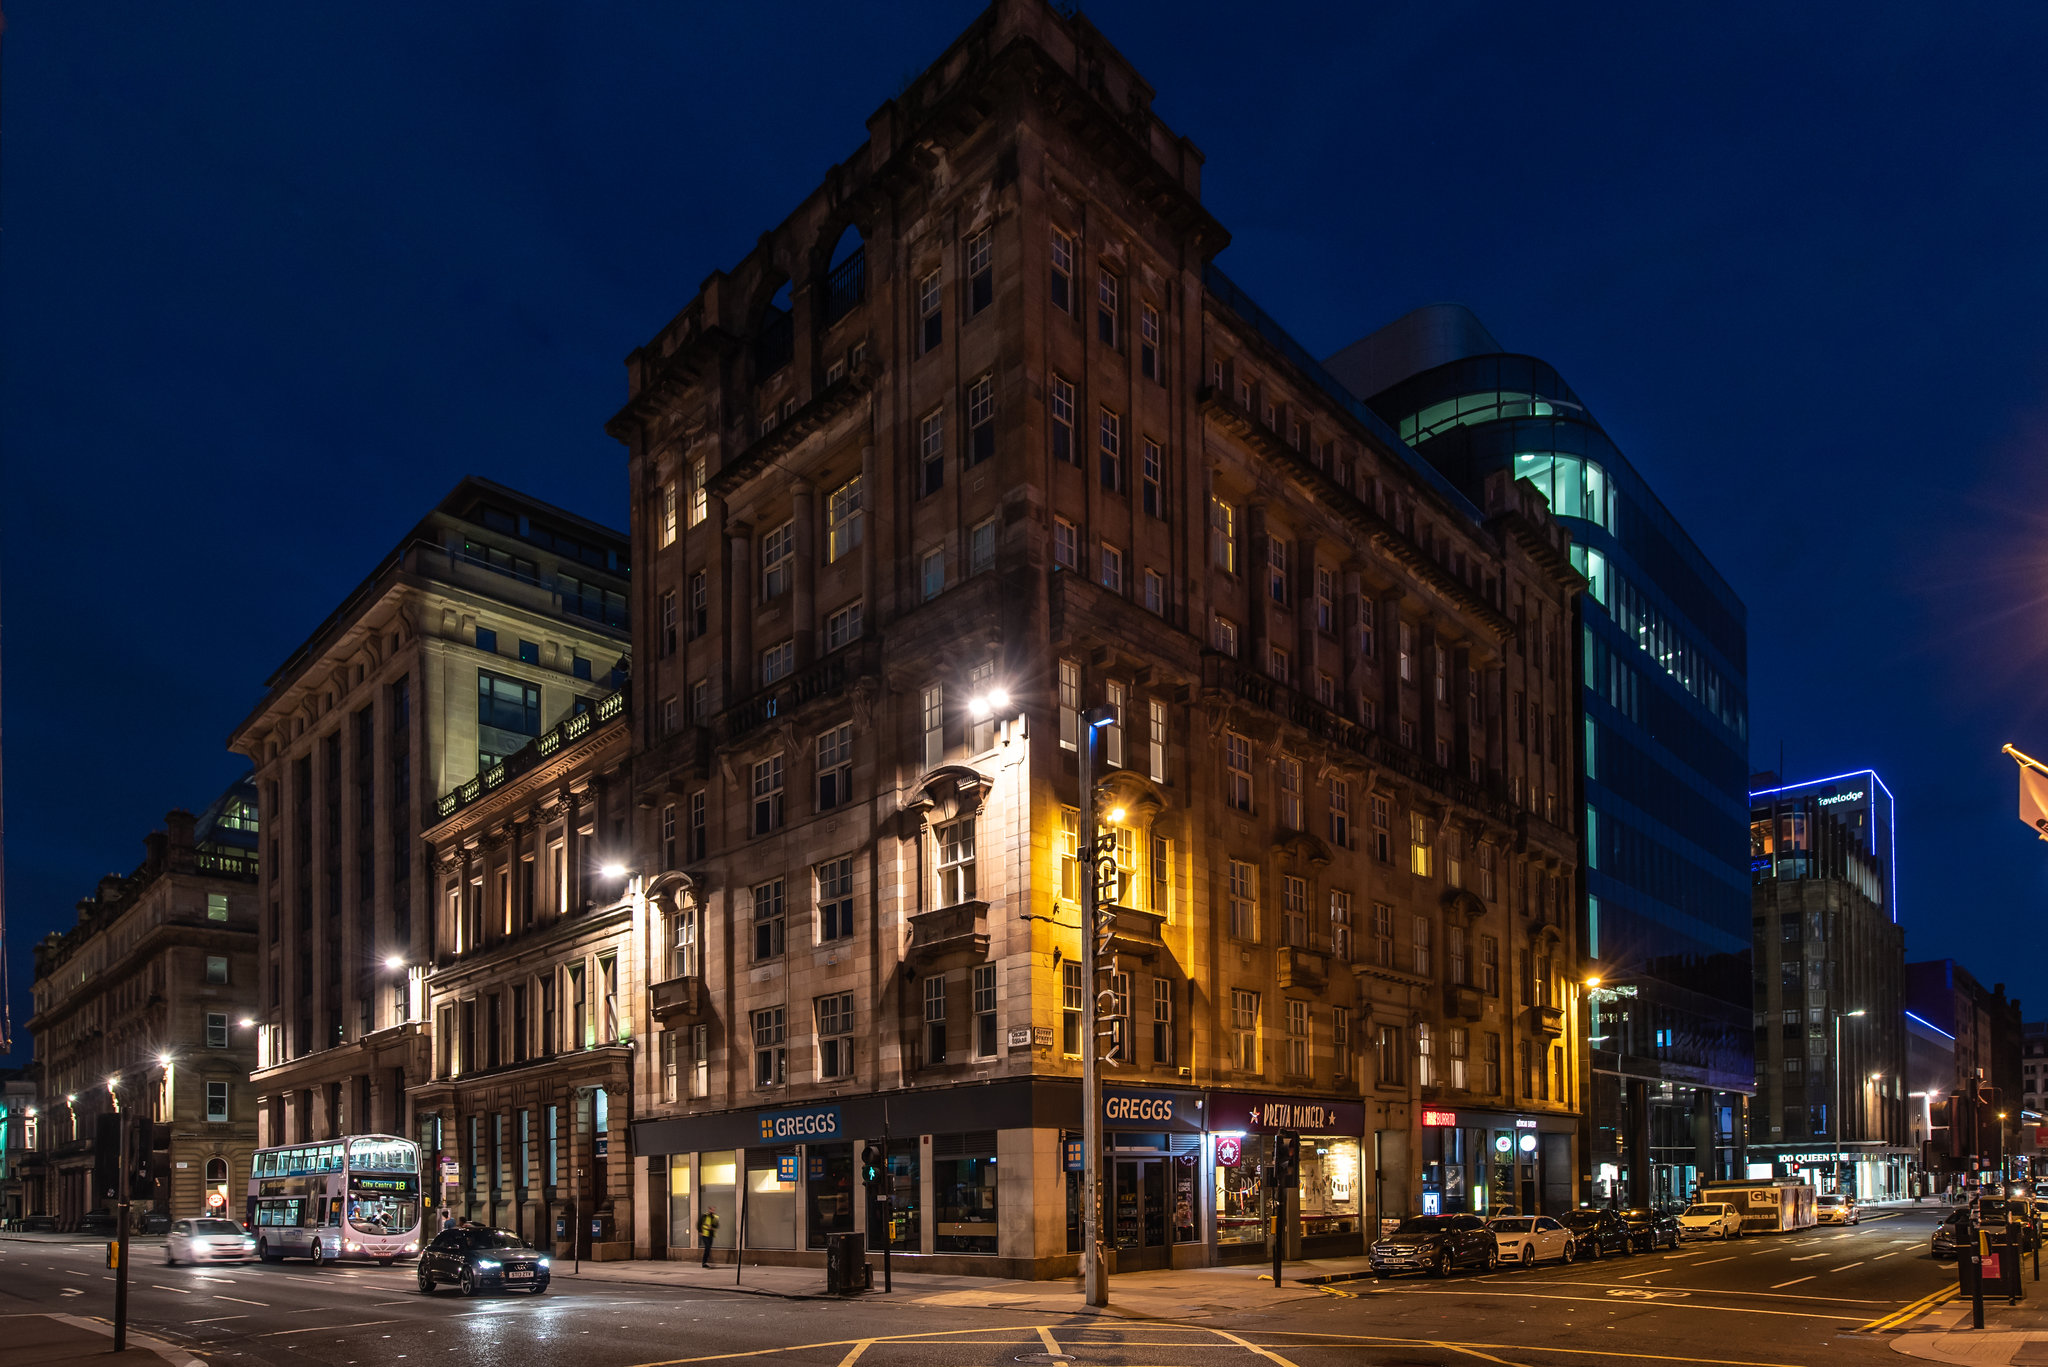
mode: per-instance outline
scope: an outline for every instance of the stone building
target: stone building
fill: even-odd
[[[148,1180],[130,1190],[141,1207],[189,1217],[217,1210],[239,1214],[246,1198],[250,1156],[256,1145],[256,1105],[248,1079],[256,1052],[247,1020],[257,999],[255,792],[246,781],[232,787],[199,818],[181,809],[167,814],[164,830],[147,836],[145,861],[129,875],[103,877],[94,896],[79,902],[76,926],[35,946],[33,1035],[37,1078],[39,1163],[22,1165],[39,1206],[70,1231],[87,1212],[113,1209],[120,1112],[148,1132],[131,1132],[131,1154],[147,1157]]]
[[[622,779],[629,747],[624,693],[611,693],[569,716],[526,748],[439,800],[425,832],[437,888],[426,994],[433,1046],[432,1071],[408,1089],[424,1154],[442,1161],[441,1207],[453,1214],[520,1231],[538,1246],[554,1241],[566,1257],[571,1218],[584,1256],[625,1256],[630,1246],[610,1233],[630,1226],[632,1186],[624,1160],[633,1050],[646,1034],[645,965],[653,953],[636,884],[603,870],[626,854],[629,791]]]
[[[1909,1113],[1917,1080],[1909,1069],[1902,931],[1895,919],[1888,822],[1884,840],[1874,843],[1835,793],[1794,784],[1756,793],[1752,813],[1753,940],[1757,1090],[1749,1143],[1751,1161],[1775,1163],[1782,1174],[1803,1177],[1822,1190],[1849,1190],[1865,1201],[1907,1195],[1917,1159]]]
[[[2025,1094],[2023,1064],[2024,1023],[2019,999],[2008,996],[2003,982],[1987,988],[1955,960],[1943,959],[1905,964],[1905,1006],[1924,1023],[1948,1037],[1954,1074],[1937,1085],[1947,1093],[1981,1081],[1999,1089],[2004,1113],[2004,1150],[2009,1154],[2017,1151]]]
[[[26,1215],[44,1214],[43,1184],[40,1179],[42,1164],[38,1151],[41,1109],[34,1067],[30,1066],[0,1070],[0,1228],[11,1228],[13,1222]]]
[[[466,478],[408,533],[269,679],[265,696],[229,740],[255,764],[267,839],[261,887],[262,941],[256,1085],[264,1145],[368,1133],[412,1134],[406,1087],[430,1075],[422,985],[432,950],[433,877],[419,833],[435,802],[617,687],[625,669],[628,568],[623,540],[602,526],[482,479]]]
[[[720,1212],[719,1244],[764,1260],[815,1261],[828,1233],[867,1225],[853,1166],[860,1141],[887,1137],[893,1247],[924,1266],[1023,1276],[1070,1274],[1079,1248],[1080,1004],[1100,985],[1116,1014],[1107,1124],[1108,1236],[1121,1269],[1263,1258],[1271,1129],[1303,1130],[1304,1184],[1281,1225],[1290,1251],[1357,1253],[1377,1220],[1419,1210],[1563,1209],[1575,1201],[1584,1031],[1575,930],[1577,714],[1570,542],[1535,489],[1501,472],[1471,501],[1420,460],[1211,264],[1228,235],[1200,202],[1201,153],[1151,112],[1151,88],[1088,22],[1033,0],[998,0],[929,69],[869,118],[867,139],[800,207],[628,359],[629,399],[610,427],[631,454],[638,638],[634,682],[636,857],[667,963],[648,989],[656,1039],[640,1056],[633,1130],[636,1254],[681,1256],[703,1209]],[[1112,977],[1081,981],[1075,852],[1079,718],[1098,705],[1115,714],[1100,742],[1119,871]]]

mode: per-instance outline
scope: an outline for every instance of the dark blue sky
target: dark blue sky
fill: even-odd
[[[104,872],[131,868],[167,807],[203,805],[238,769],[221,744],[274,667],[421,512],[464,473],[478,472],[623,526],[624,460],[601,426],[623,398],[622,359],[862,141],[865,117],[973,18],[971,5],[761,6],[586,4],[125,5],[9,0],[0,92],[0,531],[4,531],[6,864],[15,1023],[26,1019],[29,949]],[[1952,954],[2031,999],[2042,992],[2048,852],[2016,822],[2006,740],[2048,751],[2042,610],[2048,571],[2048,254],[2042,250],[2048,183],[2038,73],[2048,22],[2043,6],[1558,6],[1431,3],[1103,6],[1088,13],[1158,89],[1158,110],[1208,154],[1205,200],[1236,236],[1224,267],[1318,354],[1431,300],[1468,302],[1507,346],[1553,360],[1748,603],[1754,763],[1805,775],[1875,765],[1895,791],[1909,955]]]

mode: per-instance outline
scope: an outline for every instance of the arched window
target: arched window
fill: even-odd
[[[209,1187],[225,1185],[228,1180],[228,1166],[225,1159],[216,1157],[208,1161],[205,1172],[205,1182]]]
[[[865,300],[865,258],[864,241],[856,228],[850,223],[841,233],[831,257],[827,276],[825,318],[827,325],[836,321]]]
[[[786,279],[774,295],[764,315],[755,340],[756,382],[763,381],[781,370],[791,359],[793,352],[792,286]]]

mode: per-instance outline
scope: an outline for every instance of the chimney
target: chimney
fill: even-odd
[[[191,849],[195,842],[196,818],[192,813],[183,809],[174,809],[166,814],[165,825],[170,844],[175,848]]]
[[[146,852],[144,864],[145,872],[152,875],[161,872],[166,864],[167,838],[164,832],[152,832],[144,838]]]

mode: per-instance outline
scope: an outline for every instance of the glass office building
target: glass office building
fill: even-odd
[[[1745,607],[1599,425],[1583,400],[1542,360],[1506,352],[1467,309],[1434,305],[1411,313],[1326,362],[1423,457],[1472,494],[1492,471],[1509,468],[1541,489],[1575,538],[1574,559],[1590,586],[1581,599],[1583,867],[1583,944],[1602,983],[1594,993],[1586,1174],[1594,1199],[1636,1203],[1684,1199],[1699,1181],[1742,1174],[1747,1098],[1754,1090],[1751,989]]]

